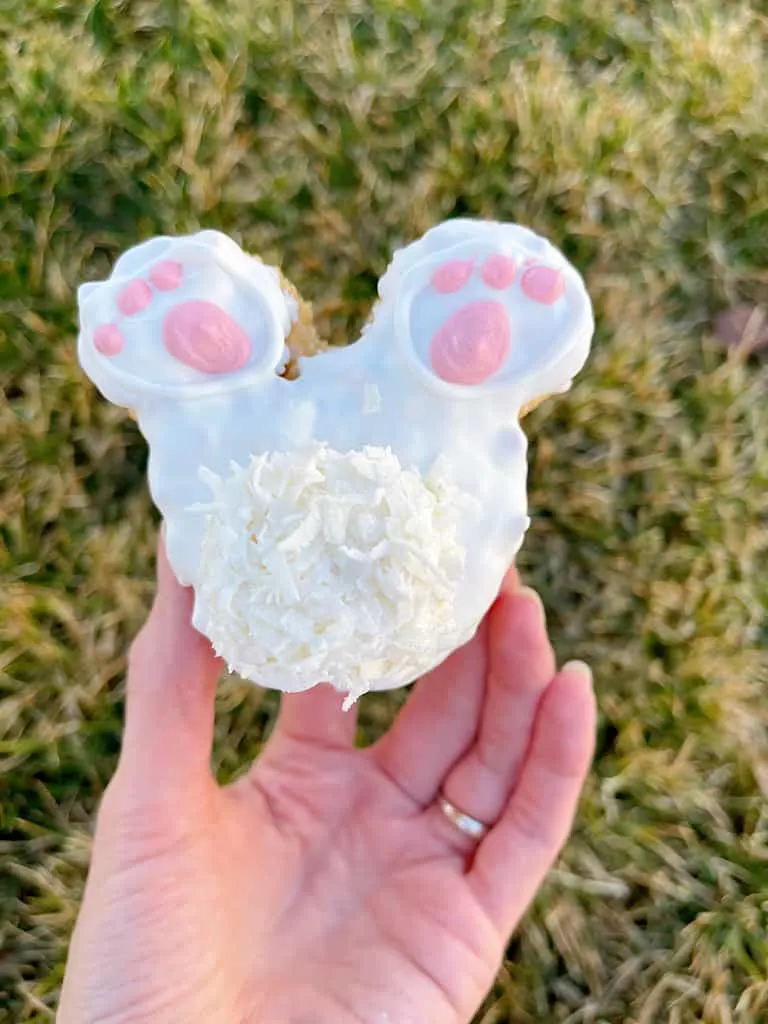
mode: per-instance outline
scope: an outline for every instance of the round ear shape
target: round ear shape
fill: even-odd
[[[519,408],[544,395],[566,389],[587,358],[594,325],[591,304],[581,277],[556,248],[526,230],[515,226],[462,221],[443,233],[447,246],[430,252],[425,244],[430,233],[412,247],[419,252],[404,253],[388,299],[392,305],[396,344],[408,364],[427,387],[453,399],[468,400],[499,394]]]
[[[290,329],[289,304],[282,292],[278,273],[243,253],[232,240],[216,232],[205,231],[188,237],[153,239],[121,256],[107,282],[81,285],[78,295],[80,326],[78,353],[82,366],[104,395],[117,404],[137,409],[148,397],[180,399],[225,393],[271,379],[282,362],[286,337]]]

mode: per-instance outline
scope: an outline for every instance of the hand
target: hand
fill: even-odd
[[[74,933],[59,1011],[59,1024],[220,1024],[468,1023],[493,981],[507,942],[569,832],[576,803],[592,755],[595,713],[589,671],[575,662],[557,673],[541,606],[534,593],[519,589],[514,570],[475,638],[417,686],[389,733],[367,750],[354,749],[355,713],[341,711],[341,696],[327,686],[285,697],[274,732],[257,763],[235,784],[220,789],[210,771],[215,685],[222,667],[205,639],[190,626],[192,594],[178,585],[159,545],[158,590],[152,612],[130,650],[124,742],[118,769],[103,799],[82,910]],[[441,790],[455,806],[494,826],[478,846],[448,821],[435,802]]]

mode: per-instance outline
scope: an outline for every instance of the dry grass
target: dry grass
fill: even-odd
[[[50,1022],[88,857],[90,817],[114,765],[120,737],[123,655],[151,596],[154,515],[144,481],[145,449],[134,425],[98,398],[75,364],[75,286],[104,272],[120,250],[153,233],[217,226],[283,267],[315,304],[321,330],[338,343],[361,325],[392,247],[452,213],[521,220],[552,237],[586,273],[599,319],[598,345],[588,370],[568,398],[542,406],[530,417],[533,526],[520,564],[545,598],[559,655],[584,657],[595,664],[602,711],[598,756],[572,844],[509,952],[509,960],[478,1021],[749,1024],[768,1019],[768,711],[764,619],[768,595],[768,378],[765,367],[720,355],[709,337],[712,316],[724,306],[765,297],[768,286],[768,10],[764,0],[520,0],[369,0],[344,4],[197,0],[0,0],[0,571],[0,1022]],[[274,696],[229,683],[221,688],[216,757],[223,778],[255,752],[276,711]],[[369,698],[362,708],[367,736],[383,728],[402,695]]]

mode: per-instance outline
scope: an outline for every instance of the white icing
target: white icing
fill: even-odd
[[[120,258],[108,282],[81,287],[79,357],[87,373],[109,400],[133,409],[150,447],[149,485],[166,523],[169,560],[182,583],[195,587],[195,621],[228,662],[253,681],[287,690],[301,689],[325,678],[352,695],[410,682],[472,636],[522,542],[527,523],[526,440],[518,422],[521,407],[541,396],[566,389],[587,358],[593,327],[591,305],[580,276],[554,247],[528,230],[512,225],[462,220],[442,224],[397,253],[379,285],[380,300],[358,343],[301,360],[298,381],[277,377],[294,309],[279,286],[279,276],[216,232],[145,242]],[[512,340],[508,360],[487,382],[474,386],[447,383],[432,372],[428,354],[429,338],[461,304],[488,300],[502,303],[508,314]],[[178,363],[162,347],[162,318],[175,302],[198,298],[217,303],[247,331],[255,357],[239,371],[209,376]],[[519,277],[506,291],[491,290],[476,271],[460,293],[440,294],[429,285],[434,269],[448,259],[482,260],[494,252],[510,256],[522,267],[528,258],[563,271],[565,292],[552,306],[534,302],[522,294]],[[332,527],[354,461],[391,473],[391,496],[360,488],[373,513],[369,533],[345,545]],[[413,550],[400,546],[398,558],[377,548],[388,527],[400,531],[408,521],[401,495],[410,493],[416,509],[438,487],[444,532],[422,525],[418,547],[444,569],[416,582]],[[140,316],[121,318],[115,304],[119,289],[162,259],[178,260],[186,270],[180,290],[156,295]],[[254,571],[248,525],[269,521],[274,564],[266,575]],[[117,323],[126,341],[120,354],[104,357],[94,347],[94,332],[104,323]],[[275,566],[308,558],[313,555],[308,575],[278,573]],[[323,577],[330,606],[316,600],[309,581]],[[462,570],[448,573],[442,559],[463,551]],[[254,466],[271,482],[267,491],[251,487]],[[383,578],[391,588],[391,607],[385,624]],[[390,557],[388,574],[376,576],[371,569]],[[388,510],[389,499],[400,502],[396,514]],[[338,578],[328,567],[345,565]],[[414,593],[424,609],[414,611]]]

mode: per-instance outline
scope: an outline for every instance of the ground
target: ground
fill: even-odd
[[[559,657],[582,657],[594,665],[601,711],[597,757],[568,849],[520,931],[478,1022],[747,1023],[768,1020],[768,712],[765,611],[768,595],[768,370],[756,360],[719,351],[710,327],[720,310],[764,299],[768,285],[768,4],[715,0],[365,0],[346,4],[195,0],[0,0],[0,774],[0,1022],[50,1022],[88,858],[92,813],[114,766],[120,738],[124,655],[152,597],[155,516],[145,484],[146,448],[133,423],[98,397],[75,361],[76,285],[105,274],[119,251],[152,234],[215,226],[282,267],[314,304],[319,328],[338,344],[353,336],[364,320],[391,250],[439,220],[457,214],[518,220],[548,235],[583,270],[595,303],[598,327],[594,356],[568,397],[548,402],[529,417],[532,527],[519,563],[525,580],[542,592]],[[277,709],[275,696],[229,681],[220,690],[215,760],[223,779],[256,753]],[[365,699],[360,740],[379,734],[403,694]]]

